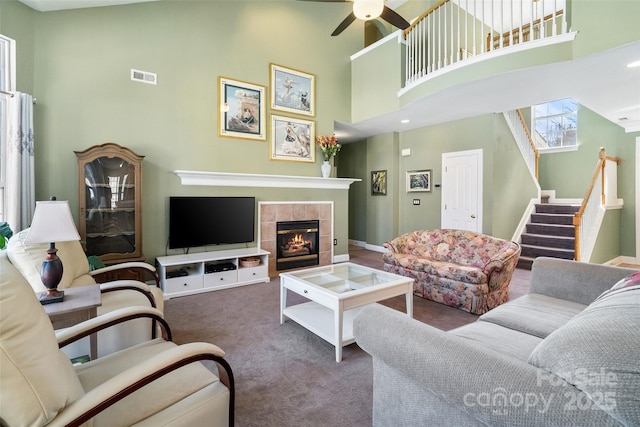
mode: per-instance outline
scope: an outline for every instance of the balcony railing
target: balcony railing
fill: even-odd
[[[406,44],[406,84],[410,84],[432,73],[472,57],[492,53],[499,49],[524,45],[531,42],[560,35],[567,33],[566,0],[441,0],[418,17],[404,33]]]

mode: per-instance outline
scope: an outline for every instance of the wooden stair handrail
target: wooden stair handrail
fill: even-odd
[[[599,174],[601,174],[602,185],[601,186],[601,204],[606,205],[605,186],[605,168],[607,160],[616,162],[618,165],[622,162],[620,157],[607,156],[606,153],[605,148],[600,148],[598,162],[585,196],[579,209],[574,215],[573,222],[575,229],[575,260],[580,261],[580,228],[582,220],[582,217],[586,208],[588,200],[590,199],[594,187]]]
[[[418,25],[421,21],[434,11],[444,4],[451,0],[440,0],[420,15],[412,22],[408,28],[403,31],[403,38],[407,39],[406,38],[413,28]]]
[[[511,34],[515,35],[517,33],[519,34],[521,29],[523,35],[527,29],[530,33],[530,28],[533,23],[534,27],[539,26],[541,22],[545,22],[563,14],[565,10],[561,9],[553,13],[537,19],[524,25],[515,28],[510,31],[505,32],[492,37],[492,33],[487,34],[487,51],[494,49],[491,41],[495,42],[500,40],[502,38],[508,38]]]
[[[516,111],[527,136],[529,143],[534,153],[535,157],[535,177],[537,181],[539,178],[539,159],[540,155],[539,151],[536,147],[530,132],[522,114],[520,109],[517,109]]]

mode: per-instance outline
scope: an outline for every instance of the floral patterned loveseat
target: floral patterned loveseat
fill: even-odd
[[[517,264],[521,250],[518,243],[468,231],[452,229],[435,229],[409,232],[383,244],[390,251],[383,254],[384,270],[390,272],[413,278],[415,295],[464,310],[476,314],[481,314],[509,300],[509,284]]]

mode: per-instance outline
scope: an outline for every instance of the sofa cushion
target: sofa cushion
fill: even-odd
[[[22,276],[7,259],[6,251],[0,251],[0,414],[1,424],[10,426],[27,425],[46,425],[63,407],[84,393],[68,358],[58,347],[51,323],[30,286]]]
[[[624,292],[633,288],[634,289],[640,288],[640,271],[628,276],[620,280],[615,284],[608,290],[604,291],[596,300],[603,298],[616,293]]]
[[[511,356],[526,362],[531,353],[542,340],[542,339],[535,336],[517,331],[513,329],[503,327],[493,323],[479,320],[473,323],[448,331],[452,334],[470,341],[484,348],[491,349],[501,354]]]
[[[421,271],[436,276],[473,284],[487,284],[488,278],[481,268],[473,266],[444,261],[437,261],[422,257],[408,254],[403,254],[385,253],[383,256],[383,261],[388,264],[396,265],[416,271]]]
[[[587,306],[573,302],[538,294],[528,294],[495,308],[480,317],[482,321],[493,323],[542,338],[546,337],[554,331],[565,324]]]
[[[623,425],[640,425],[640,364],[638,360],[640,347],[640,288],[630,287],[618,292],[613,292],[595,301],[561,328],[551,334],[536,347],[529,359],[529,363],[546,370],[552,374],[565,380],[592,397],[594,403],[609,413]],[[554,379],[550,375],[549,382]]]

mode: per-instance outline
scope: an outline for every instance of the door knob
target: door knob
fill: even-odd
[[[475,214],[471,214],[471,218],[474,218],[475,220],[476,216]]]

